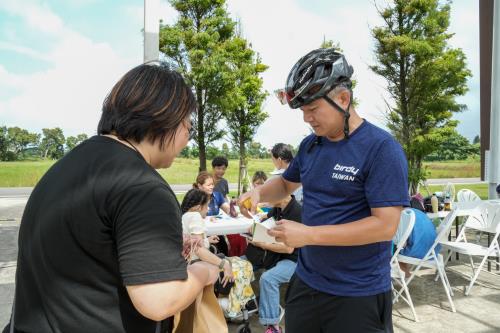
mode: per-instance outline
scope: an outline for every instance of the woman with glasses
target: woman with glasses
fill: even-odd
[[[190,305],[204,287],[216,281],[219,271],[216,266],[202,262],[187,266],[182,254],[183,243],[180,207],[173,190],[155,169],[170,167],[175,158],[188,142],[191,125],[190,118],[196,111],[196,103],[192,92],[180,75],[164,66],[144,64],[132,69],[117,82],[105,99],[96,135],[85,141],[52,166],[35,187],[26,206],[20,227],[15,306],[12,319],[13,332],[168,332],[172,329],[172,316]]]

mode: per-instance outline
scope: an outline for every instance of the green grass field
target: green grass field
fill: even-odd
[[[427,178],[431,179],[448,178],[467,178],[480,177],[481,170],[480,167],[480,161],[473,161],[468,160],[464,161],[457,161],[435,162],[428,162],[423,164],[427,169],[428,173]]]
[[[473,191],[477,194],[484,200],[488,199],[488,184],[455,184],[455,190],[457,194],[459,190],[464,189],[468,189]],[[443,191],[444,186],[440,185],[433,185],[429,186],[429,194],[432,194],[434,192]],[[428,195],[426,190],[424,190],[426,189],[422,187],[421,186],[420,191],[424,196]]]
[[[0,162],[0,187],[31,187],[35,185],[41,177],[48,169],[55,162],[50,160],[40,161],[4,162]],[[434,162],[425,164],[429,173],[428,178],[459,178],[480,177],[480,165],[479,161],[454,161],[452,162]],[[159,170],[160,172],[170,184],[188,184],[193,183],[198,172],[198,160],[194,160],[177,158],[171,168]],[[248,172],[251,177],[256,170],[261,170],[268,173],[274,169],[270,159],[251,159],[249,162],[249,168]],[[236,183],[238,175],[238,160],[231,160],[225,177],[227,178],[230,183]]]

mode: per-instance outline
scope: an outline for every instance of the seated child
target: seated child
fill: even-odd
[[[213,236],[207,237],[205,233],[206,229],[205,224],[210,196],[204,191],[197,189],[191,189],[185,196],[181,205],[183,233],[191,237],[199,240],[199,246],[193,246],[188,261],[201,260],[216,265],[223,271],[223,277],[221,283],[223,287],[229,282],[235,282],[230,292],[226,308],[223,309],[226,316],[232,318],[239,316],[243,307],[249,301],[256,298],[250,284],[253,279],[253,272],[251,263],[236,257],[231,257],[221,258],[209,251],[209,244],[218,242],[218,236]]]

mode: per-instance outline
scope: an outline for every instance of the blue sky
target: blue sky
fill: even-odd
[[[0,125],[17,126],[37,132],[46,127],[61,127],[68,136],[81,133],[94,134],[104,97],[119,77],[142,60],[142,21],[143,1],[120,0],[1,0],[0,5]],[[244,34],[270,67],[264,75],[265,87],[270,92],[282,86],[289,69],[299,57],[320,44],[324,37],[340,42],[349,60],[354,66],[358,87],[355,93],[360,101],[358,111],[364,118],[384,127],[384,80],[369,71],[368,66],[374,62],[372,41],[369,28],[381,23],[371,1],[310,1],[302,0],[248,1],[228,1],[228,8],[232,16],[241,20]],[[478,1],[457,0],[453,3],[450,31],[456,33],[451,42],[453,46],[462,48],[468,57],[469,67],[474,75],[469,82],[470,93],[458,100],[467,105],[469,110],[455,117],[461,122],[457,130],[470,139],[479,133],[479,72]],[[277,142],[288,142],[296,146],[309,131],[299,112],[280,105],[271,95],[265,103],[265,109],[271,116],[259,129],[256,140],[269,147]],[[162,0],[160,15],[165,22],[173,22],[176,14],[166,1]]]

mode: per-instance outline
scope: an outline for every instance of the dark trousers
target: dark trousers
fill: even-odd
[[[286,297],[285,320],[286,333],[337,333],[392,333],[392,297],[390,291],[372,296],[354,297],[336,296],[324,293],[311,288],[302,281],[294,274],[290,282]]]

